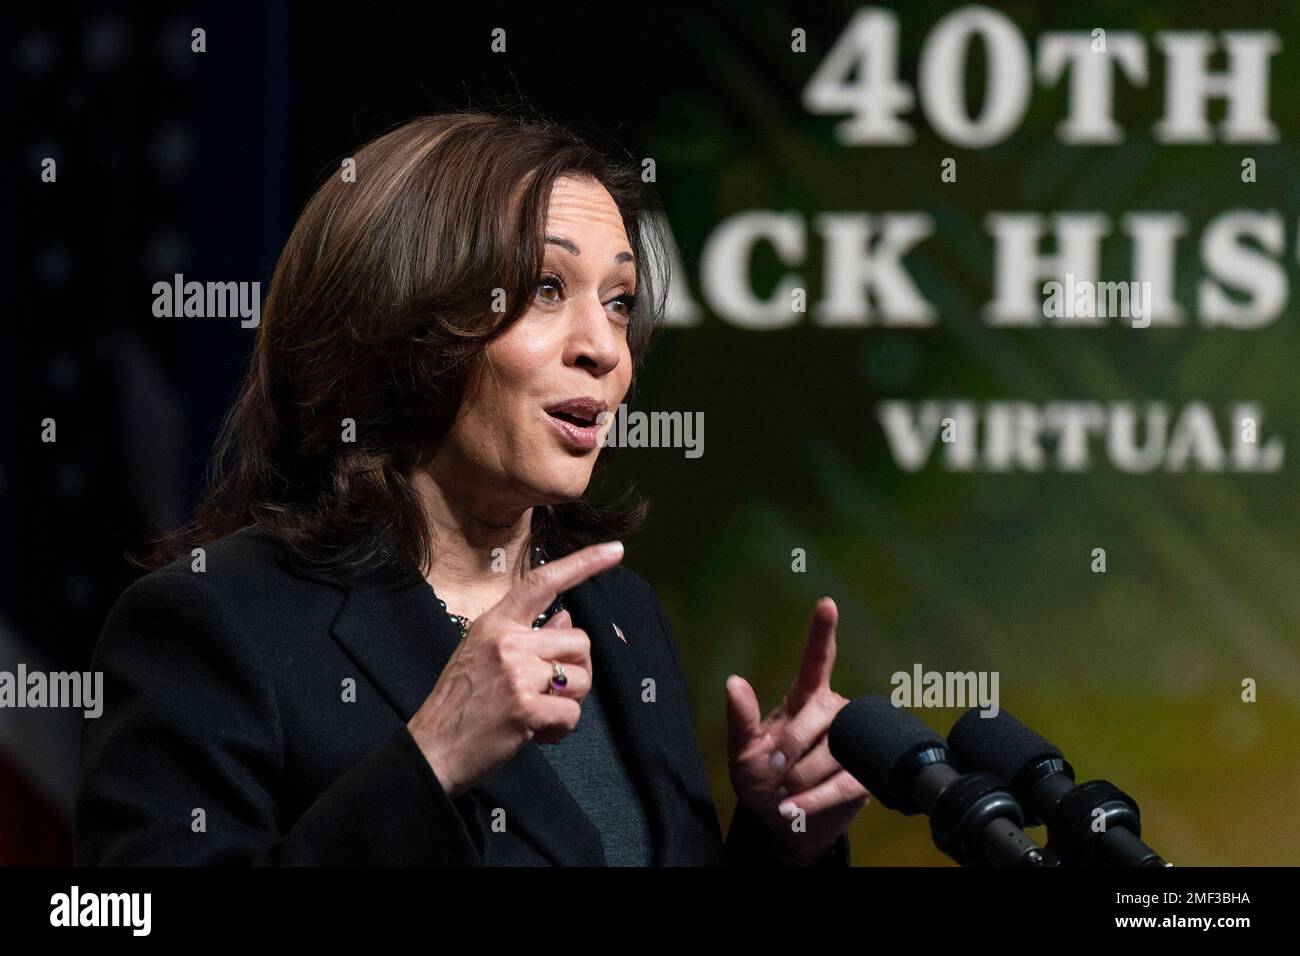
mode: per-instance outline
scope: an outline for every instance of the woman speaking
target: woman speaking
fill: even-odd
[[[246,380],[214,453],[212,477],[192,525],[170,538],[154,564],[115,604],[97,644],[93,668],[104,673],[104,715],[85,724],[76,815],[78,864],[847,865],[846,828],[868,794],[830,755],[825,732],[845,700],[830,689],[837,611],[828,597],[814,607],[803,662],[783,702],[765,717],[743,678],[727,681],[729,770],[738,806],[724,840],[698,746],[675,636],[652,588],[621,564],[623,538],[643,521],[646,502],[628,498],[600,508],[584,498],[615,409],[630,396],[666,298],[666,240],[636,171],[555,123],[468,112],[421,118],[374,140],[317,190],[292,230],[269,289]]]

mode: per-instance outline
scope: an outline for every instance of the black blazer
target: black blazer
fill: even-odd
[[[454,800],[448,798],[405,725],[433,687],[459,638],[424,579],[391,566],[363,574],[304,567],[266,533],[249,528],[206,547],[206,570],[196,573],[187,557],[132,584],[116,603],[100,636],[91,667],[104,673],[104,713],[84,722],[75,829],[76,864],[262,864],[606,865],[599,834],[533,742],[477,786]],[[594,672],[615,738],[647,805],[656,865],[779,865],[765,825],[740,806],[724,842],[698,746],[687,690],[670,625],[652,588],[632,571],[618,565],[565,593],[566,608],[590,637]],[[822,865],[848,865],[846,837],[823,856]],[[656,683],[656,702],[641,702],[642,680],[650,676]]]

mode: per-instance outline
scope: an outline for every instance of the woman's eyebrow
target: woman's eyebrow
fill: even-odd
[[[575,256],[580,256],[580,251],[576,244],[564,238],[553,236],[545,236],[546,243],[560,246]],[[614,262],[635,262],[634,255],[626,250],[615,255]]]

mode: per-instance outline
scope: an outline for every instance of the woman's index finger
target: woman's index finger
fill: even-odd
[[[623,543],[615,541],[593,545],[530,570],[521,581],[516,584],[497,607],[511,621],[520,626],[528,626],[550,606],[558,594],[618,564],[624,555]]]

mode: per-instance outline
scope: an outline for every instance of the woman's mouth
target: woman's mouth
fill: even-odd
[[[592,399],[576,399],[563,402],[546,409],[548,419],[556,430],[567,443],[574,447],[585,451],[595,448],[599,439],[599,434],[603,423],[599,421],[599,416],[606,408],[605,403]]]

